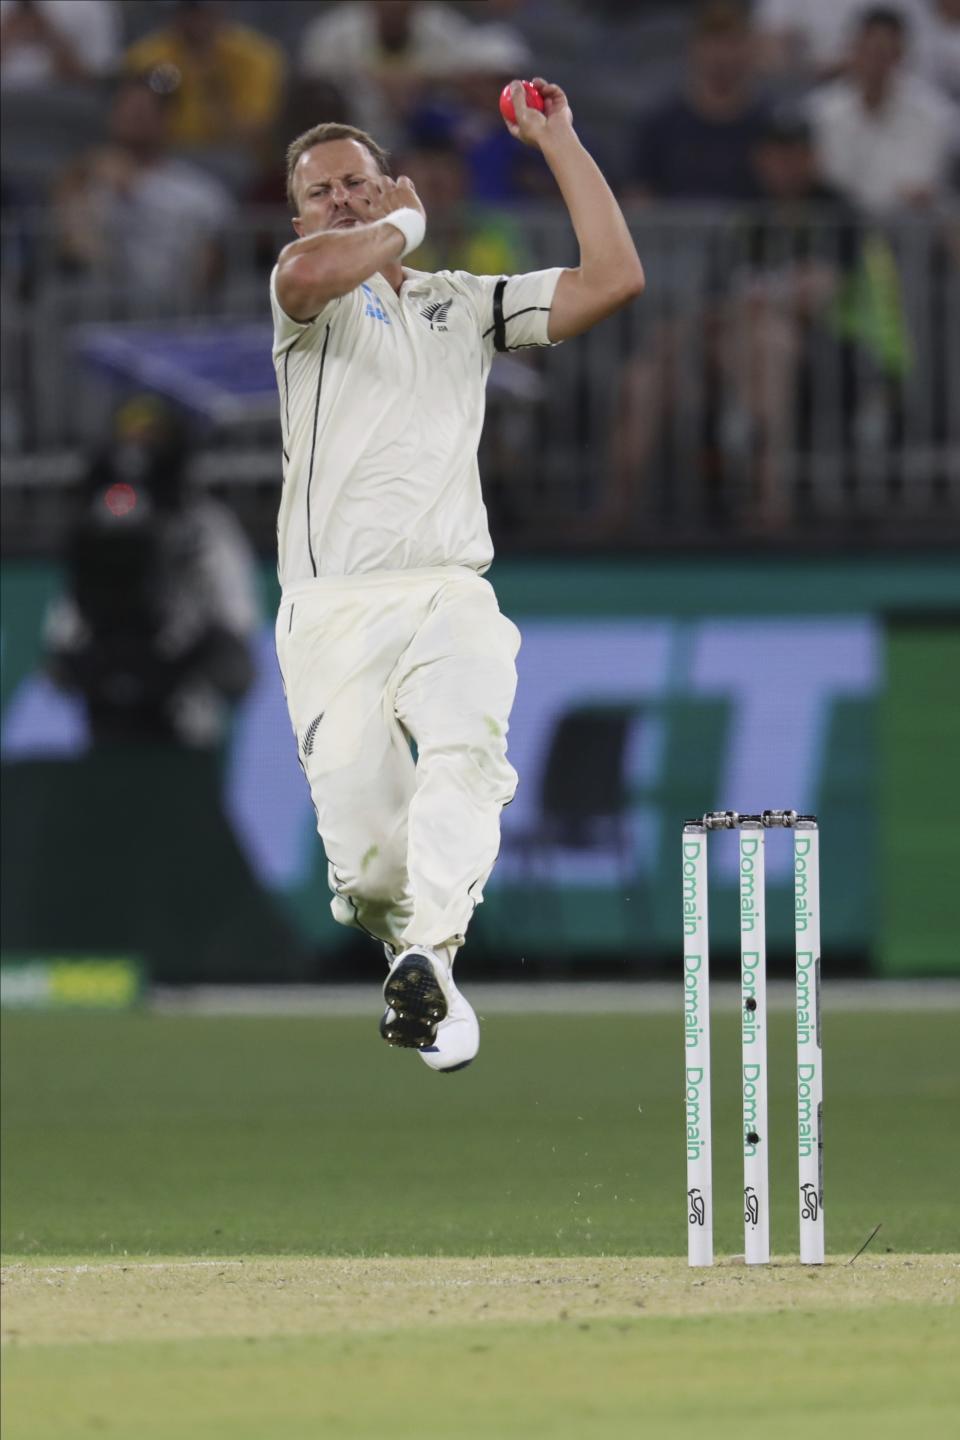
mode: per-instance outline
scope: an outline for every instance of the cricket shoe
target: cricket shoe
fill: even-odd
[[[388,1008],[380,1021],[381,1036],[390,1044],[405,1048],[421,1049],[435,1044],[438,1026],[447,1016],[452,982],[446,962],[427,947],[414,947],[401,952],[392,963],[382,992]]]
[[[384,994],[389,1007],[381,1022],[381,1033],[388,1042],[417,1049],[427,1067],[442,1073],[451,1073],[464,1068],[475,1058],[479,1047],[479,1025],[473,1008],[457,988],[448,965],[430,950],[409,950],[392,962],[391,971],[384,988]],[[421,963],[427,961],[431,966],[445,1006],[445,1013],[435,1021],[431,1039],[409,1039],[400,1037],[410,1031],[409,1002],[396,996],[391,984],[402,962],[414,958]],[[400,1008],[404,1002],[408,1007],[405,1011]],[[401,980],[401,987],[406,988],[405,981]]]
[[[471,1063],[478,1053],[479,1045],[479,1026],[477,1017],[471,1005],[456,987],[450,975],[448,983],[448,1007],[446,1017],[438,1024],[434,1044],[419,1048],[420,1057],[428,1067],[441,1073],[451,1073],[461,1070]]]

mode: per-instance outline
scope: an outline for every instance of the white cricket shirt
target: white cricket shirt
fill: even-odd
[[[549,312],[561,268],[508,277],[407,270],[399,296],[379,272],[350,293],[332,300],[310,323],[299,323],[283,313],[276,296],[276,268],[269,281],[274,325],[273,355],[280,395],[284,482],[278,522],[278,572],[283,588],[315,578],[460,564],[482,573],[491,563],[493,552],[480,485],[477,452],[484,415],[486,380],[495,351],[546,344]]]

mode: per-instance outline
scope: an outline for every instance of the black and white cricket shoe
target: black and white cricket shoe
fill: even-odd
[[[441,1073],[451,1073],[464,1069],[475,1058],[479,1048],[479,1025],[473,1008],[456,987],[450,969],[442,957],[425,947],[405,951],[393,961],[383,992],[389,1006],[380,1023],[381,1035],[391,1044],[417,1049],[423,1062],[430,1068]],[[409,962],[410,968],[401,970]]]
[[[390,1044],[403,1048],[420,1049],[435,1043],[438,1024],[447,1016],[448,1006],[449,970],[445,962],[430,949],[413,947],[400,953],[392,964],[383,989],[384,999],[388,1007],[380,1023],[381,1036]]]

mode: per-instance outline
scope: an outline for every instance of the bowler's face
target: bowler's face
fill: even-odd
[[[293,221],[294,230],[301,236],[339,228],[349,228],[379,218],[382,175],[373,156],[363,144],[351,139],[339,139],[315,145],[301,156],[293,173],[294,190],[299,202],[299,214]]]

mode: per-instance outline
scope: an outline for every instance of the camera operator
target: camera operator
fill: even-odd
[[[84,510],[67,541],[65,595],[53,604],[47,620],[48,668],[56,684],[84,699],[95,742],[169,740],[188,747],[213,748],[223,736],[230,704],[244,694],[253,677],[251,642],[258,622],[253,555],[235,518],[217,502],[189,494],[185,476],[189,451],[184,425],[164,404],[150,397],[139,397],[120,409],[111,446],[92,459],[84,483]]]

